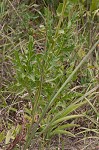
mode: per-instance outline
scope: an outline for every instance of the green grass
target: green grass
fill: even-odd
[[[40,149],[44,149],[49,144],[50,148],[50,142],[56,135],[59,137],[64,134],[71,137],[75,137],[80,134],[85,134],[90,131],[94,133],[98,137],[99,130],[98,119],[99,121],[98,105],[99,107],[98,98],[98,70],[99,66],[98,65],[99,61],[98,50],[99,45],[98,34],[98,28],[97,9],[96,5],[90,4],[90,10],[87,10],[83,3],[76,1],[73,2],[64,0],[63,3],[50,3],[42,1],[42,5],[33,3],[26,4],[25,2],[14,3],[6,0],[0,3],[1,17],[0,36],[1,58],[1,68],[0,72],[2,76],[1,87],[1,105],[0,105],[2,117],[1,122],[1,131],[0,138],[1,136],[2,147],[6,147],[16,138],[18,134],[23,133],[23,128],[25,128],[25,142],[22,144],[21,149],[26,150],[31,145],[36,143],[32,141],[36,139]],[[83,125],[79,123],[79,120],[87,121]],[[72,131],[77,128],[81,131],[78,133]],[[16,117],[21,114],[21,121]],[[20,141],[18,141],[18,146],[20,146]],[[44,142],[39,143],[40,140]],[[47,6],[44,9],[43,6]],[[44,50],[37,50],[42,49]]]

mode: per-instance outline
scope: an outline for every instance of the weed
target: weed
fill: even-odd
[[[97,48],[99,44],[97,29],[97,21],[94,20],[97,8],[96,5],[90,4],[90,11],[85,9],[85,5],[77,0],[72,2],[73,1],[64,0],[63,2],[55,4],[54,0],[50,7],[46,7],[51,3],[42,1],[42,5],[46,8],[39,8],[39,3],[35,4],[30,2],[27,3],[19,1],[17,5],[15,5],[10,1],[1,2],[1,16],[2,22],[0,27],[1,29],[1,46],[2,50],[1,53],[2,59],[1,63],[2,83],[1,91],[2,103],[1,107],[2,121],[2,127],[4,124],[5,132],[2,128],[1,136],[1,142],[5,140],[5,145],[11,143],[8,147],[10,149],[20,143],[19,139],[21,138],[24,143],[22,143],[21,149],[25,150],[30,147],[34,147],[35,143],[35,139],[37,139],[40,148],[43,149],[49,145],[51,139],[57,135],[60,137],[61,135],[65,134],[71,137],[75,137],[77,135],[86,133],[90,131],[98,134],[98,123],[99,115],[97,110],[98,88],[99,90],[98,81],[98,53]],[[90,121],[94,129],[90,129],[90,125],[84,127],[83,124],[80,128],[78,123],[80,119]],[[72,129],[79,128],[81,133],[74,133]],[[95,61],[90,61],[92,56]],[[94,115],[94,120],[91,116],[90,113]],[[54,9],[54,13],[50,11]],[[88,106],[87,110],[83,110]]]

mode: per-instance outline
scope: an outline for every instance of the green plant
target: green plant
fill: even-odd
[[[57,26],[53,43],[50,48],[50,45],[49,43],[51,39],[51,33],[54,34],[51,31],[51,25],[47,19],[48,22],[46,22],[47,28],[47,37],[48,39],[46,44],[48,45],[45,51],[37,55],[34,51],[34,44],[33,39],[30,35],[29,45],[28,43],[28,49],[25,50],[24,53],[19,55],[17,51],[15,53],[15,64],[17,79],[17,83],[18,87],[22,88],[24,92],[25,91],[28,92],[30,99],[32,107],[31,113],[32,121],[27,134],[26,144],[24,147],[25,150],[30,145],[32,138],[36,136],[35,133],[39,134],[43,134],[43,138],[49,137],[55,134],[60,134],[64,132],[73,136],[75,136],[73,134],[64,130],[68,127],[75,126],[77,125],[69,125],[71,124],[62,125],[60,124],[67,120],[83,116],[84,115],[68,115],[76,109],[85,103],[82,102],[78,104],[75,103],[71,105],[66,108],[61,112],[61,111],[56,115],[57,112],[56,105],[59,99],[59,95],[67,84],[73,77],[78,70],[82,65],[88,58],[99,42],[98,40],[91,50],[82,60],[79,64],[74,70],[68,77],[66,81],[60,84],[59,77],[63,78],[63,74],[60,74],[60,76],[53,78],[54,73],[57,74],[56,70],[61,69],[55,65],[57,65],[56,63],[58,59],[58,55],[57,54],[57,59],[55,61],[55,54],[60,53],[60,49],[58,50],[56,49],[57,44],[55,43],[60,42],[61,34],[59,38],[59,34],[60,28],[62,22],[66,4],[63,5],[62,13],[59,20],[58,26]],[[50,91],[49,90],[46,96],[45,94],[47,93],[42,94],[44,93],[47,87],[49,89],[53,91],[54,87],[57,92],[53,92],[52,96],[48,95]],[[35,124],[35,118],[38,113],[40,117]],[[51,76],[52,76],[52,78],[48,83],[48,80],[46,83],[46,78],[47,78]],[[41,126],[39,130],[41,130],[41,133],[38,132],[39,124],[41,124]],[[46,10],[47,16],[48,17],[49,16],[50,17],[48,10]],[[51,73],[54,67],[54,70],[53,75],[51,75]],[[51,111],[53,114],[55,110],[55,114],[51,115]],[[48,116],[46,118],[45,116],[47,112]],[[41,112],[39,109],[41,106]],[[52,53],[53,51],[54,49],[54,54]],[[51,81],[56,81],[54,82],[50,82]],[[53,59],[54,57],[54,61],[53,63]],[[57,102],[56,98],[58,98]],[[34,92],[34,97],[33,95]],[[46,123],[41,123],[44,122]]]
[[[9,115],[11,110],[17,114],[17,109],[14,105],[19,104],[21,98],[23,105],[24,117],[27,121],[25,127],[27,132],[25,134],[26,141],[23,146],[24,150],[28,148],[31,144],[32,139],[37,139],[42,138],[45,142],[50,139],[55,135],[59,135],[64,134],[75,137],[74,133],[70,132],[70,128],[80,126],[74,121],[80,118],[86,118],[92,121],[97,129],[98,125],[97,120],[98,116],[98,112],[93,103],[93,100],[95,93],[97,97],[97,90],[99,86],[96,86],[97,82],[94,72],[91,68],[92,66],[87,66],[85,62],[90,58],[90,56],[96,48],[99,43],[97,39],[96,32],[94,34],[95,39],[89,42],[90,34],[89,29],[88,31],[86,20],[87,20],[91,30],[90,22],[94,20],[94,15],[92,19],[89,14],[88,19],[84,18],[85,9],[81,3],[77,1],[68,1],[64,0],[63,3],[60,3],[56,11],[56,16],[52,14],[49,8],[44,8],[42,12],[35,9],[36,14],[32,14],[29,10],[33,6],[28,7],[25,3],[21,4],[16,9],[10,1],[7,1],[15,13],[11,14],[11,20],[9,23],[9,27],[4,27],[8,30],[5,32],[0,31],[3,39],[7,39],[6,43],[10,46],[2,45],[3,49],[4,58],[3,62],[9,58],[10,58],[13,63],[14,81],[8,85],[3,87],[1,91],[2,92],[3,104],[2,106],[5,111],[6,109]],[[8,144],[11,138],[16,139],[18,134],[17,129],[13,128],[13,121],[9,118],[10,122],[6,132],[2,132],[0,135],[2,140],[2,142],[6,136],[6,144]],[[87,103],[91,106],[91,111],[94,110],[96,120],[93,120],[88,114],[91,112],[82,113],[80,110],[78,114],[75,112]],[[8,93],[6,92],[15,94],[18,98],[18,102],[12,102],[12,104],[7,103],[3,95],[3,94]],[[32,29],[29,24],[30,20],[35,21],[41,23],[38,29]],[[34,45],[39,44],[39,40],[44,42],[44,46],[43,50],[38,53],[38,47],[36,50]],[[2,19],[3,17],[3,12],[6,17],[4,6],[1,6],[2,10]],[[11,50],[11,54],[8,50],[8,56],[6,56],[5,51],[8,48]],[[21,34],[14,34],[18,28],[18,31],[22,30]],[[40,15],[43,19],[40,21],[36,20]],[[81,129],[86,129],[82,133],[89,131],[89,129],[81,127]],[[15,31],[15,23],[20,24]],[[91,131],[94,131],[98,133],[96,128]],[[91,48],[91,42],[95,43]],[[19,126],[17,127],[20,131],[22,130]],[[11,30],[11,35],[9,35],[9,30]],[[12,40],[11,36],[12,34],[14,38]],[[13,52],[11,49],[15,49]],[[24,12],[28,12],[25,14]],[[82,19],[82,23],[80,22]]]

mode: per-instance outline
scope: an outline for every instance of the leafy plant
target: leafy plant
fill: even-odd
[[[47,37],[48,39],[46,44],[48,45],[45,51],[39,54],[35,53],[34,48],[33,39],[30,35],[29,45],[28,43],[28,49],[25,50],[24,53],[19,55],[17,51],[15,53],[15,60],[17,80],[17,85],[22,87],[24,91],[28,92],[30,99],[32,108],[31,113],[32,121],[28,131],[26,142],[26,144],[23,149],[27,149],[31,142],[32,138],[36,136],[35,133],[37,132],[38,136],[39,135],[43,134],[43,138],[50,137],[53,135],[58,134],[63,134],[63,132],[72,136],[74,136],[73,134],[68,131],[64,130],[65,129],[72,126],[77,126],[75,125],[71,124],[64,125],[63,124],[65,121],[74,119],[75,118],[83,116],[84,115],[68,115],[76,109],[84,104],[86,102],[79,102],[79,104],[74,103],[69,106],[62,111],[60,111],[57,115],[56,106],[56,105],[59,100],[60,102],[59,95],[63,89],[68,83],[81,66],[84,63],[95,48],[99,41],[96,42],[96,43],[91,50],[82,60],[79,64],[63,83],[60,84],[62,86],[58,86],[58,82],[60,83],[59,78],[60,77],[54,77],[56,79],[53,79],[53,77],[54,73],[57,74],[58,69],[60,69],[58,65],[58,67],[55,66],[57,66],[56,62],[60,61],[57,54],[57,58],[55,61],[56,54],[60,52],[60,48],[58,51],[57,45],[56,43],[60,42],[61,34],[59,37],[59,33],[64,13],[66,7],[65,0],[64,3],[58,25],[56,29],[54,37],[55,41],[52,41],[52,45],[50,47],[50,40],[52,40],[50,35],[51,33],[51,24],[48,23],[50,22],[46,22],[47,28]],[[49,96],[49,91],[48,92],[46,96],[45,97],[45,93],[43,97],[43,91],[45,91],[47,87],[49,89],[49,84],[50,86],[50,90],[55,88],[55,90],[52,95],[53,96]],[[38,118],[36,124],[34,118],[38,113],[40,117]],[[46,78],[50,77],[52,76],[52,79],[48,82],[48,80],[46,83]],[[47,17],[51,14],[49,14],[48,10],[46,10],[47,16]],[[59,76],[63,77],[63,73]],[[49,113],[53,111],[53,115],[50,114],[52,113]],[[53,76],[51,73],[53,69]],[[58,98],[58,99],[56,102],[56,98]],[[41,123],[40,128],[39,127],[39,123],[40,125]],[[51,52],[54,50],[54,53]],[[37,131],[40,130],[40,133]],[[53,63],[53,59],[54,57],[54,61]],[[48,116],[44,116],[48,114]],[[66,32],[65,29],[64,32]],[[53,37],[53,32],[52,35]],[[41,104],[44,103],[43,105]],[[41,112],[40,110],[41,107]]]
[[[9,21],[9,28],[4,26],[5,32],[1,34],[4,40],[7,38],[8,45],[2,45],[3,49],[3,55],[7,62],[9,58],[13,63],[13,75],[14,79],[9,86],[4,84],[2,92],[3,104],[1,107],[8,112],[8,119],[11,110],[16,113],[18,109],[22,109],[23,113],[23,120],[25,120],[24,130],[19,126],[23,126],[24,122],[15,129],[13,129],[13,121],[9,119],[11,122],[6,130],[6,135],[5,132],[0,133],[1,141],[5,140],[7,145],[13,137],[13,144],[15,141],[19,142],[19,138],[23,139],[25,137],[26,142],[24,143],[23,148],[25,150],[31,145],[31,140],[34,145],[32,139],[37,139],[42,138],[45,142],[53,137],[53,136],[58,135],[65,134],[69,136],[75,137],[75,135],[70,128],[79,127],[78,123],[76,123],[76,120],[83,118],[83,119],[87,118],[92,122],[96,128],[99,127],[97,121],[99,117],[98,112],[93,103],[93,99],[97,97],[97,90],[99,86],[97,86],[97,79],[96,74],[98,63],[94,65],[90,66],[90,61],[88,63],[89,67],[85,62],[89,59],[90,60],[90,56],[97,47],[99,40],[97,40],[97,31],[95,31],[93,37],[96,37],[91,42],[90,37],[90,32],[88,29],[89,26],[91,31],[91,23],[94,19],[89,16],[96,15],[94,10],[98,9],[93,6],[93,1],[90,5],[90,13],[86,10],[83,2],[76,0],[73,1],[65,0],[58,5],[55,1],[51,1],[55,10],[53,15],[51,11],[53,7],[44,8],[42,12],[42,10],[36,10],[37,6],[31,2],[29,7],[25,3],[19,5],[17,8],[13,7],[13,3],[11,1],[7,1],[15,13],[11,14],[11,21]],[[5,96],[7,92],[15,94],[15,98],[11,97],[11,100],[16,99],[17,96],[17,102],[10,101],[13,103],[11,104],[7,103]],[[95,121],[90,116],[90,111],[82,112],[82,110],[77,111],[79,109],[88,105],[88,103],[95,116]],[[4,4],[3,2],[1,6],[2,14],[2,19],[5,12]],[[86,130],[79,133],[89,132],[90,129],[81,127],[80,129]],[[50,4],[49,0],[41,3],[46,6],[46,3]],[[40,25],[36,26],[33,30],[34,24],[33,26],[34,21]],[[5,51],[7,48],[12,49],[10,54],[8,50],[5,54]],[[45,46],[39,50],[39,44]],[[22,101],[23,106],[19,108],[20,101]],[[19,32],[22,28],[21,34],[16,32],[17,28]],[[97,129],[95,129],[93,129],[94,133],[98,133]],[[33,14],[30,10],[37,12]],[[18,25],[15,31],[15,24]],[[42,19],[38,21],[40,15]],[[21,136],[21,132],[26,135]],[[17,145],[15,143],[14,148]],[[7,33],[11,32],[10,35]],[[32,25],[29,24],[32,22]],[[96,97],[94,96],[96,93]],[[85,13],[87,16],[86,18]],[[96,54],[97,57],[97,51]],[[10,55],[6,56],[8,54]]]

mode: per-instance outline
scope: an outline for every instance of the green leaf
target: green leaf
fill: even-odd
[[[5,144],[8,144],[11,138],[12,134],[11,130],[8,130],[5,141]]]
[[[58,129],[63,129],[75,127],[76,127],[80,126],[76,124],[68,124],[67,122],[67,124],[59,126]]]
[[[70,119],[81,117],[85,116],[83,115],[68,115],[70,116],[63,117],[58,119],[52,123],[51,122],[51,126],[55,125],[61,122],[66,121]]]
[[[21,63],[19,55],[19,52],[15,50],[15,60],[14,60],[16,65],[19,67],[23,66],[21,64]]]
[[[99,0],[92,0],[91,7],[91,11],[93,11],[99,8]]]
[[[56,12],[57,12],[57,15],[60,16],[62,11],[63,3],[59,3],[59,5]]]
[[[5,134],[3,130],[0,134],[0,144],[5,138]]]
[[[33,54],[33,48],[34,44],[33,37],[31,36],[29,36],[29,40],[28,49],[29,50],[28,53],[28,58],[30,61],[30,59]]]
[[[86,103],[86,101],[82,102],[78,104],[72,104],[67,107],[67,108],[60,112],[54,117],[52,121],[56,120],[57,119],[65,116],[69,114],[78,108]]]
[[[63,7],[63,3],[59,3],[58,7],[56,11],[57,12],[57,16],[61,16],[62,11]],[[68,12],[69,11],[65,10],[64,15],[66,18],[68,16]]]
[[[51,132],[50,136],[52,136],[56,134],[64,134],[68,135],[72,137],[75,137],[75,135],[68,131],[64,130],[57,129],[55,130],[52,132]]]

